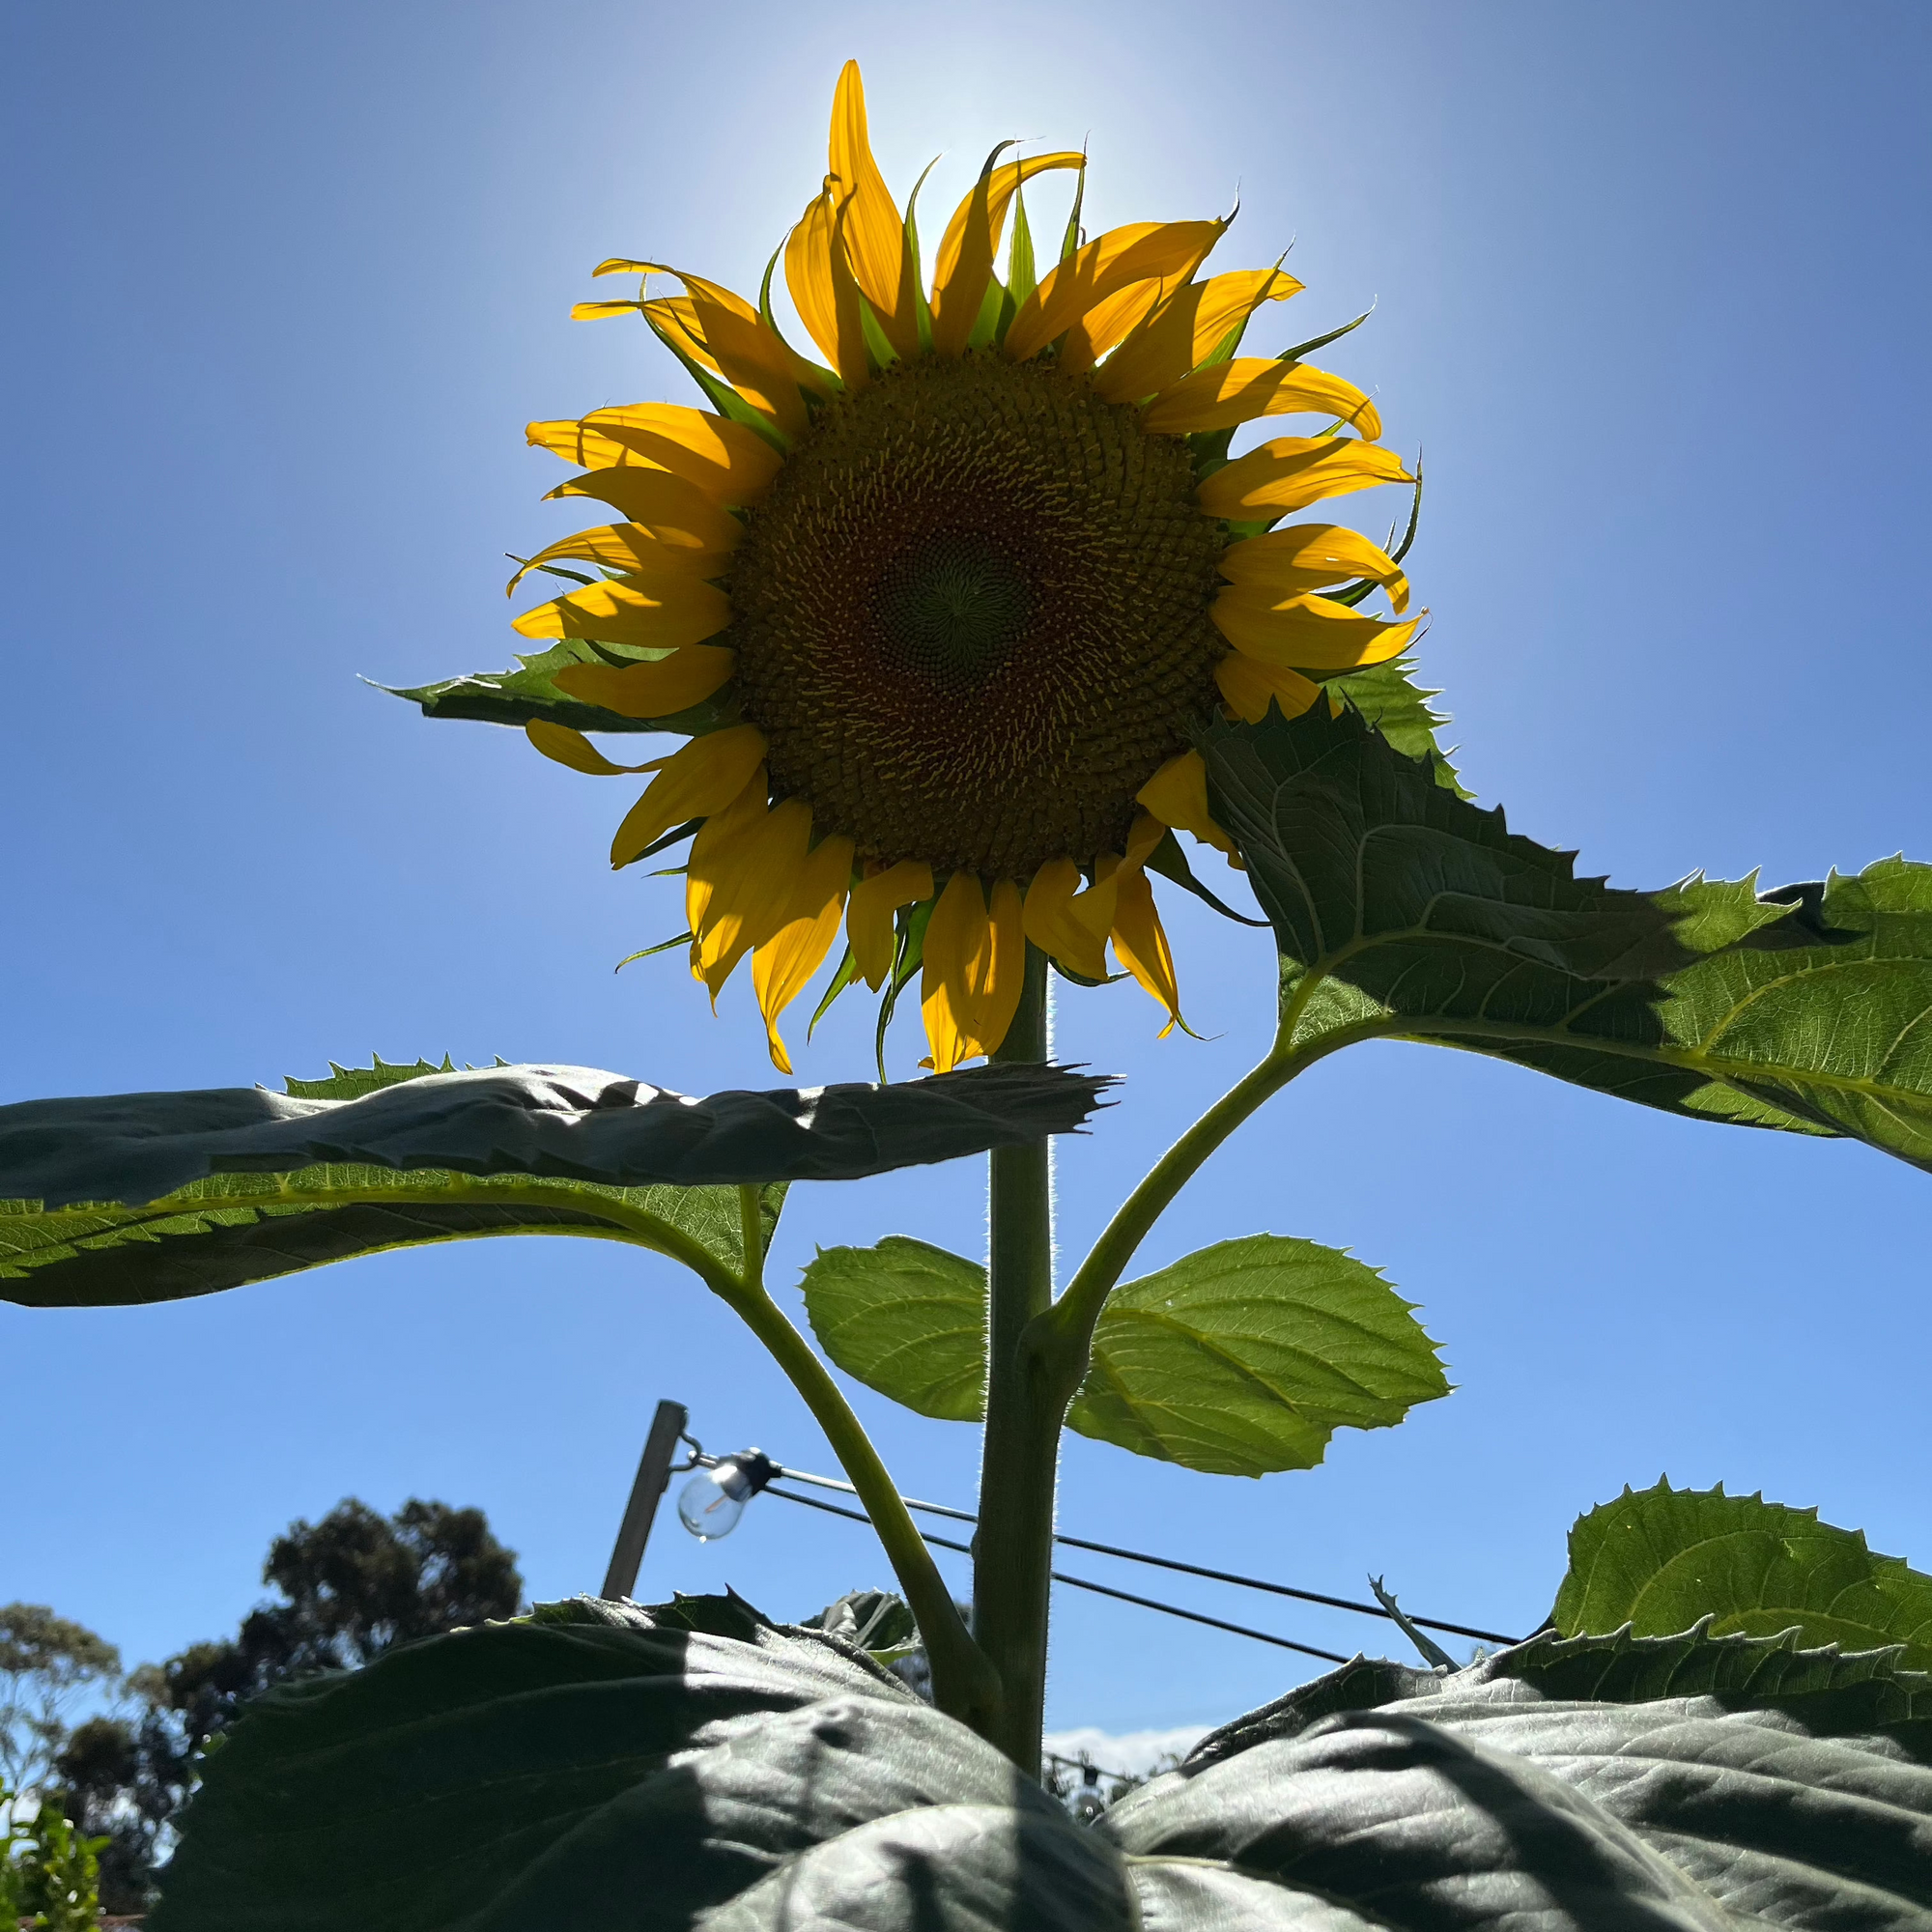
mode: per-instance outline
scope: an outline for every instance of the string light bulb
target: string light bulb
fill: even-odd
[[[776,1464],[758,1449],[753,1448],[718,1459],[711,1466],[698,1469],[679,1492],[677,1513],[686,1529],[700,1541],[714,1541],[730,1533],[736,1526],[750,1498],[763,1490],[780,1471]]]

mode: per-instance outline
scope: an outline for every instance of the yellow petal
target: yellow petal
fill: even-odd
[[[706,817],[694,838],[686,867],[686,899],[687,924],[694,936],[693,973],[702,980],[698,963],[699,942],[696,936],[703,934],[710,924],[710,905],[719,885],[732,877],[748,847],[746,842],[769,817],[768,775],[761,762],[731,801],[722,810]]]
[[[754,429],[709,412],[679,405],[640,404],[597,410],[579,421],[530,423],[526,432],[529,440],[582,468],[601,469],[632,462],[668,469],[693,483],[720,505],[750,506],[759,501],[781,467],[782,458]]]
[[[1387,483],[1414,483],[1396,452],[1352,437],[1283,438],[1264,444],[1212,472],[1197,489],[1197,499],[1206,514],[1234,522],[1255,522],[1302,508],[1320,499]]]
[[[514,630],[532,639],[572,638],[668,649],[698,641],[726,628],[730,621],[730,603],[723,589],[694,576],[667,572],[653,577],[639,576],[589,585],[528,611],[512,621]]]
[[[1145,320],[1158,305],[1174,285],[1169,281],[1150,280],[1137,283],[1099,302],[1067,329],[1062,341],[1057,361],[1070,370],[1086,370]]]
[[[970,1033],[968,976],[984,973],[991,960],[991,937],[983,893],[976,875],[961,871],[953,873],[940,894],[925,931],[923,953],[922,1012],[934,1070],[945,1073],[982,1050]]]
[[[1285,299],[1301,291],[1302,284],[1279,270],[1230,271],[1176,290],[1119,348],[1096,373],[1094,389],[1105,400],[1125,404],[1151,395],[1182,378],[1210,355],[1236,326],[1244,323],[1264,301]]]
[[[1272,592],[1230,585],[1210,605],[1209,616],[1239,652],[1269,664],[1310,670],[1339,670],[1380,663],[1398,655],[1417,631],[1420,617],[1395,622],[1359,615],[1350,607],[1310,594],[1279,600]]]
[[[586,775],[612,776],[656,771],[668,761],[658,758],[636,766],[616,765],[594,749],[581,731],[544,720],[530,720],[524,726],[528,741],[544,756]]]
[[[745,954],[771,938],[787,920],[810,833],[810,810],[800,800],[781,801],[746,832],[721,859],[701,923],[694,926],[693,972],[709,988],[713,1001]]]
[[[1022,923],[1026,938],[1061,964],[1085,978],[1103,980],[1107,976],[1105,953],[1106,924],[1097,933],[1070,913],[1070,904],[1083,884],[1078,865],[1064,857],[1042,864],[1029,886],[1023,902]]]
[[[724,374],[706,341],[695,303],[687,297],[660,297],[638,304],[643,316],[682,353],[715,374]]]
[[[1150,880],[1138,867],[1122,867],[1119,874],[1119,899],[1112,935],[1116,955],[1143,988],[1167,1009],[1169,1018],[1159,1037],[1165,1038],[1178,1022],[1185,1027],[1179,1005],[1178,981],[1171,951],[1155,904]]]
[[[1085,156],[1063,151],[998,165],[987,170],[958,206],[945,230],[936,258],[931,307],[934,347],[940,354],[962,355],[979,315],[989,281],[1012,197],[1022,183],[1047,170],[1085,167]]]
[[[1137,802],[1163,824],[1184,832],[1233,857],[1236,850],[1229,835],[1212,820],[1208,805],[1205,763],[1199,752],[1190,750],[1166,762],[1137,793]]]
[[[1256,358],[1240,358],[1194,372],[1169,386],[1143,412],[1142,424],[1151,433],[1176,435],[1219,430],[1271,414],[1315,413],[1340,418],[1366,440],[1375,442],[1381,434],[1381,420],[1372,401],[1351,383],[1309,366]]]
[[[590,497],[610,504],[628,519],[647,529],[666,544],[727,555],[742,535],[742,525],[698,487],[666,469],[635,464],[596,469],[571,479],[550,491],[547,499]]]
[[[800,993],[825,957],[843,913],[855,844],[849,837],[828,837],[808,855],[797,876],[788,921],[753,952],[753,971],[754,990],[768,1030],[768,1048],[776,1068],[788,1075],[793,1069],[776,1023],[785,1008]]]
[[[669,757],[623,820],[611,844],[611,865],[616,868],[633,862],[656,838],[677,824],[723,810],[738,794],[764,758],[765,737],[754,725],[737,725],[694,739]]]
[[[1101,235],[1051,269],[1014,317],[1004,345],[1007,355],[1023,360],[1036,355],[1106,299],[1136,283],[1160,280],[1174,286],[1187,280],[1213,246],[1227,224],[1217,221],[1131,224]]]
[[[1024,984],[1026,942],[1023,920],[1023,898],[1015,882],[1001,879],[993,886],[989,909],[991,943],[990,970],[979,988],[973,1015],[982,1052],[990,1056],[1004,1041],[1017,1009]]]
[[[857,283],[873,309],[886,337],[900,357],[909,360],[919,353],[918,323],[912,273],[902,219],[870,152],[863,85],[857,62],[848,60],[840,73],[832,113],[827,166],[849,193],[844,225],[845,249]]]
[[[1264,664],[1233,650],[1215,668],[1215,678],[1224,699],[1236,716],[1249,723],[1260,723],[1266,715],[1270,701],[1278,703],[1284,717],[1295,717],[1309,709],[1321,694],[1321,687],[1292,668]]]
[[[846,257],[842,235],[844,195],[838,184],[828,176],[822,193],[807,208],[785,247],[785,275],[791,297],[805,327],[849,389],[858,389],[870,379],[864,337],[859,290]]]
[[[785,436],[800,436],[808,424],[808,414],[792,355],[783,341],[736,297],[724,299],[729,293],[697,277],[684,275],[698,327],[721,375],[753,407],[769,417]]]
[[[851,889],[847,918],[848,937],[858,973],[870,990],[879,990],[892,969],[895,956],[895,914],[902,907],[931,897],[934,889],[931,867],[924,862],[902,860],[859,882]]]
[[[729,561],[729,551],[694,547],[681,540],[682,533],[633,524],[597,526],[581,531],[544,548],[523,564],[506,586],[506,595],[512,594],[529,571],[555,561],[585,561],[618,572],[655,575],[664,572],[687,572],[703,578],[719,575]]]
[[[1378,546],[1353,529],[1327,524],[1290,526],[1233,545],[1221,557],[1221,574],[1236,585],[1291,596],[1359,579],[1383,585],[1398,615],[1406,609],[1410,588],[1402,568]]]
[[[612,667],[583,665],[556,671],[552,681],[569,696],[621,716],[636,719],[668,719],[709,697],[732,677],[737,652],[725,647],[699,643],[685,645],[663,660]]]

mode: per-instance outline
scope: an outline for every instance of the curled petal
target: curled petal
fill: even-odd
[[[1048,170],[1085,167],[1085,156],[1063,151],[989,167],[956,209],[944,233],[936,259],[931,307],[934,347],[940,354],[962,355],[980,313],[1012,198],[1023,182]]]
[[[1089,980],[1106,979],[1105,942],[1108,921],[1096,933],[1088,922],[1073,917],[1070,908],[1083,884],[1079,867],[1071,859],[1060,858],[1042,864],[1029,886],[1023,901],[1022,923],[1026,938],[1064,966]]]
[[[794,303],[810,335],[849,389],[858,389],[870,378],[864,335],[859,288],[847,261],[842,232],[846,196],[835,179],[827,176],[821,194],[807,208],[785,245],[785,279]]]
[[[1177,435],[1224,429],[1271,414],[1315,413],[1338,417],[1369,442],[1379,440],[1382,422],[1372,401],[1351,383],[1306,365],[1251,358],[1240,358],[1193,372],[1168,387],[1143,412],[1142,424],[1152,433]]]
[[[1151,996],[1166,1008],[1169,1017],[1158,1037],[1165,1038],[1177,1024],[1189,1031],[1179,1009],[1177,974],[1171,951],[1155,904],[1151,883],[1140,867],[1122,865],[1118,873],[1119,896],[1112,935],[1115,952],[1123,966]]]
[[[1216,469],[1197,487],[1197,500],[1205,513],[1234,523],[1264,521],[1322,499],[1386,483],[1414,483],[1396,452],[1353,438],[1325,437],[1313,439],[1286,438],[1270,441]]]
[[[659,770],[668,761],[658,758],[636,766],[618,765],[608,759],[591,745],[581,731],[537,718],[527,722],[524,727],[526,737],[534,749],[548,758],[586,775],[599,776],[630,775]]]
[[[1235,544],[1221,556],[1220,573],[1237,586],[1286,598],[1359,579],[1383,585],[1398,615],[1406,609],[1410,590],[1404,571],[1381,548],[1352,529],[1324,523],[1283,527]]]
[[[878,991],[892,970],[895,954],[894,915],[902,907],[931,897],[934,886],[930,865],[921,861],[900,861],[860,881],[851,890],[847,917],[848,936],[858,973],[871,990]]]
[[[566,694],[622,717],[637,719],[669,719],[711,696],[730,679],[735,668],[736,651],[726,647],[699,643],[682,646],[665,659],[617,667],[582,665],[556,671],[552,681]]]
[[[1038,353],[1109,298],[1139,282],[1163,282],[1171,286],[1187,281],[1217,242],[1227,225],[1221,221],[1132,224],[1104,233],[1051,269],[1031,297],[1020,307],[1008,331],[1004,347],[1007,355],[1022,361]]]
[[[1311,670],[1340,670],[1381,663],[1400,654],[1416,632],[1421,617],[1395,622],[1359,615],[1352,608],[1311,593],[1280,600],[1270,592],[1234,584],[1221,592],[1208,611],[1217,628],[1239,652],[1266,663]]]
[[[783,1010],[803,989],[825,957],[844,909],[855,843],[849,837],[828,838],[808,854],[798,873],[785,923],[753,952],[753,988],[768,1030],[768,1051],[777,1069],[789,1075],[793,1069],[777,1023]]]
[[[1199,752],[1188,751],[1166,762],[1141,789],[1136,799],[1157,821],[1180,830],[1233,857],[1236,850],[1230,837],[1211,817],[1208,801],[1206,765]]]
[[[694,739],[665,761],[664,765],[623,820],[611,844],[612,868],[631,863],[663,833],[689,819],[707,817],[730,805],[764,759],[764,735],[753,725],[736,725]]]

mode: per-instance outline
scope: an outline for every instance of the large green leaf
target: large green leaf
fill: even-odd
[[[1835,1643],[1857,1650],[1902,1645],[1898,1662],[1910,1668],[1932,1671],[1932,1577],[1867,1548],[1862,1534],[1821,1523],[1815,1511],[1765,1502],[1760,1494],[1676,1491],[1662,1482],[1650,1490],[1626,1492],[1579,1519],[1570,1534],[1570,1567],[1548,1620],[1563,1634],[1611,1633],[1627,1626],[1638,1636],[1662,1636],[1708,1618],[1715,1633],[1766,1637],[1793,1631],[1806,1646]]]
[[[1390,1427],[1413,1405],[1449,1392],[1432,1342],[1379,1272],[1339,1251],[1301,1239],[1260,1235],[1212,1246],[1113,1293],[1096,1325],[1089,1373],[1066,1417],[1069,1428],[1145,1456],[1209,1472],[1254,1476],[1318,1464],[1336,1427]],[[873,1388],[927,1416],[975,1421],[984,1411],[986,1277],[981,1265],[906,1237],[893,1236],[873,1248],[827,1250],[806,1271],[807,1307],[815,1334],[835,1363]]]
[[[1408,1037],[1496,1055],[1599,1090],[1667,1110],[1756,1126],[1854,1137],[1918,1165],[1932,1165],[1932,867],[1889,859],[1849,877],[1757,897],[1750,884],[1691,880],[1660,895],[1626,892],[1574,874],[1571,855],[1539,846],[1435,782],[1430,764],[1402,755],[1350,712],[1330,720],[1320,707],[1296,720],[1206,726],[1202,740],[1213,810],[1238,843],[1282,953],[1284,1017],[1291,1045],[1313,1051],[1365,1037]]]
[[[787,1180],[844,1179],[1028,1141],[1078,1125],[1105,1082],[1053,1068],[983,1067],[894,1086],[724,1093],[700,1101],[594,1069],[524,1065],[462,1070],[377,1065],[274,1094],[260,1088],[38,1101],[0,1107],[0,1295],[33,1306],[151,1301],[202,1293],[389,1247],[498,1234],[572,1234],[633,1241],[682,1257],[691,1245],[734,1272],[743,1262],[739,1185],[762,1185],[767,1242]]]
[[[1752,1703],[1674,1681],[1662,1701],[1591,1695],[1553,1643],[1526,1646],[1448,1677],[1359,1662],[1211,1737],[1181,1769],[1142,1787],[1086,1829],[965,1728],[926,1707],[856,1651],[820,1633],[770,1626],[735,1599],[687,1599],[655,1611],[579,1602],[391,1652],[366,1670],[270,1692],[211,1757],[151,1923],[155,1932],[519,1932],[530,1925],[716,1932],[1729,1932],[1757,1923],[1808,1932],[1906,1932],[1932,1913],[1932,1770],[1914,1758],[1910,1720],[1880,1736],[1844,1730],[1851,1704]]]
[[[518,655],[518,668],[509,671],[469,674],[415,688],[378,687],[419,706],[424,716],[520,726],[538,720],[587,732],[670,732],[696,736],[736,721],[735,698],[722,696],[660,720],[625,717],[565,695],[554,683],[555,672],[576,665],[601,666],[652,659],[662,653],[568,639],[530,656]]]
[[[1324,679],[1325,691],[1342,696],[1395,749],[1410,757],[1430,760],[1435,783],[1466,797],[1448,753],[1442,750],[1437,734],[1451,721],[1428,702],[1440,693],[1417,685],[1413,660],[1396,659]]]

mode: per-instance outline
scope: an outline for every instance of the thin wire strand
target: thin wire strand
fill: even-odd
[[[1049,1573],[1055,1581],[1264,1642],[1330,1662],[1345,1663],[1350,1661],[1345,1656],[1166,1603],[1057,1571]],[[863,1513],[769,1486],[763,1492],[870,1526],[870,1519]],[[971,1555],[971,1545],[923,1531],[919,1532],[928,1545]]]
[[[1089,1551],[1394,1622],[1398,1621],[1389,1610],[1378,1605],[1332,1596],[1056,1532],[1054,1542]],[[1494,1632],[1410,1614],[1408,1620],[1420,1627],[1505,1645],[1513,1645],[1523,1640]],[[856,1495],[850,1483],[787,1467],[779,1471],[784,1478]],[[975,1515],[952,1508],[904,1497],[907,1508],[969,1523],[978,1523]]]

